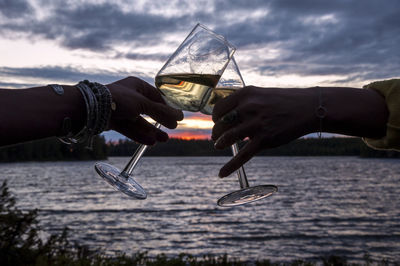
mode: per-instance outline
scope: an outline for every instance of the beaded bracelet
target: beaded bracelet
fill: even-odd
[[[76,86],[81,93],[85,102],[86,110],[86,121],[85,125],[78,133],[74,134],[71,131],[71,121],[68,117],[64,119],[62,128],[63,136],[59,137],[60,142],[67,144],[87,143],[87,148],[92,149],[93,137],[108,128],[108,124],[111,116],[111,112],[113,104],[112,100],[112,96],[108,88],[102,84],[89,82],[87,79],[78,83]],[[49,85],[54,89],[60,85],[53,84]]]
[[[108,88],[105,86],[96,82],[92,83],[87,80],[84,80],[83,83],[89,87],[93,93],[96,99],[98,107],[96,119],[96,122],[93,129],[95,135],[100,133],[106,129],[108,125],[111,115],[112,96]]]

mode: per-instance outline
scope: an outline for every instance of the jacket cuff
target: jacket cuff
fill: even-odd
[[[364,142],[369,146],[376,149],[392,149],[400,151],[400,79],[392,79],[388,80],[373,82],[363,87],[367,89],[371,89],[376,91],[383,96],[386,102],[389,113],[386,132],[385,136],[379,139],[363,138]]]

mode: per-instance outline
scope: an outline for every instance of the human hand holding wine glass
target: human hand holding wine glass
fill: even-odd
[[[156,85],[163,95],[169,105],[184,110],[196,112],[200,111],[206,114],[211,114],[215,103],[220,99],[227,96],[235,90],[244,86],[240,72],[234,59],[228,64],[233,55],[235,48],[231,45],[221,36],[198,24],[170,58],[156,76]],[[130,176],[137,163],[146,149],[147,145],[141,145],[122,172],[114,167],[103,163],[97,163],[95,167],[97,172],[110,184],[127,195],[140,199],[145,199],[147,195],[144,189]],[[250,202],[267,197],[277,191],[276,187],[272,185],[249,187],[243,166],[237,171],[241,190],[233,192],[221,198],[217,204],[221,206],[234,206]],[[238,152],[238,145],[232,144],[232,151],[235,156]],[[227,65],[228,69],[224,77],[220,82],[219,88],[217,84]],[[156,122],[155,127],[159,128],[160,124]]]
[[[157,89],[146,82],[136,77],[128,77],[107,85],[113,96],[113,99],[116,105],[110,119],[109,128],[122,134],[137,142],[152,146],[156,142],[164,142],[168,140],[168,134],[151,124],[139,115],[143,114],[147,115],[167,128],[173,129],[177,127],[177,121],[183,120],[183,113],[179,110],[166,105],[163,99]]]
[[[264,149],[277,147],[287,143],[307,134],[318,131],[320,124],[319,118],[315,114],[315,107],[318,101],[318,93],[308,89],[286,88],[267,88],[252,86],[248,86],[239,90],[218,102],[213,111],[213,120],[215,124],[212,131],[212,139],[216,142],[215,147],[222,150],[237,141],[248,137],[248,143],[243,147],[238,155],[233,158],[222,167],[219,174],[222,178],[228,176],[258,153],[260,151]],[[232,112],[236,112],[237,116],[237,122],[230,124],[224,123],[221,118]]]
[[[233,57],[228,64],[224,66],[223,71],[219,70],[226,59],[228,54],[224,46],[213,40],[208,46],[202,47],[195,41],[188,45],[188,55],[190,70],[195,73],[186,73],[181,70],[182,65],[174,62],[181,62],[178,56],[168,62],[160,71],[156,78],[156,85],[164,95],[166,99],[172,106],[188,111],[200,111],[205,114],[211,115],[214,105],[221,99],[232,93],[236,90],[244,87],[244,82],[242,78],[238,67]],[[250,187],[243,166],[237,172],[241,189],[228,194],[219,199],[217,205],[225,207],[240,205],[248,203],[268,197],[277,191],[277,187],[273,185],[263,185]],[[236,155],[240,151],[236,143],[232,145],[233,154]]]
[[[212,90],[216,85],[234,53],[235,49],[232,45],[227,42],[224,37],[216,34],[202,25],[198,24],[197,25],[169,59],[156,76],[156,85],[169,105],[176,108],[189,111],[200,111],[206,103]],[[96,163],[95,168],[98,174],[106,180],[113,187],[129,196],[139,199],[145,199],[147,195],[146,191],[134,180],[132,173],[139,160],[148,146],[141,144],[131,159],[122,171],[111,165],[104,163]],[[158,129],[161,125],[157,122],[154,127]]]
[[[240,190],[235,191],[220,198],[217,202],[218,206],[227,207],[240,205],[256,201],[270,196],[278,190],[275,185],[261,185],[250,187],[246,175],[244,168],[241,163],[241,165],[235,168],[240,186]],[[219,101],[233,93],[237,90],[242,89],[245,85],[237,64],[233,56],[220,79],[216,87],[212,92],[206,104],[201,111],[202,113],[212,115],[214,107]],[[236,122],[231,114],[233,113],[228,113],[220,118],[220,124],[232,125]],[[224,148],[230,145],[235,159],[238,156],[239,150],[238,144],[235,142],[239,139],[235,139],[229,143],[229,145],[225,145]],[[230,116],[230,118],[226,118]]]
[[[151,145],[158,141],[167,141],[169,136],[158,128],[162,125],[171,129],[176,128],[178,121],[183,119],[183,112],[167,105],[155,87],[136,77],[129,77],[107,85],[113,96],[113,99],[116,105],[114,106],[109,125],[109,129],[115,130],[134,140],[144,144]],[[95,169],[98,174],[113,187],[129,196],[141,199],[145,199],[147,195],[145,191],[129,174],[133,170],[129,168],[132,164],[132,159],[123,171],[107,163],[99,162],[95,164]],[[153,126],[142,117],[142,113],[160,122]],[[141,153],[145,151],[146,145],[142,145]]]

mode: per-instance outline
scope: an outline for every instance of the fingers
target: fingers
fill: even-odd
[[[153,102],[149,100],[145,101],[142,107],[141,113],[144,114],[149,115],[151,118],[160,123],[164,126],[168,128],[173,129],[177,127],[177,121],[181,121],[183,118],[183,112],[180,110],[171,107],[161,103]]]
[[[254,139],[252,140],[251,140],[240,150],[238,154],[222,167],[219,173],[219,177],[223,178],[229,175],[238,169],[244,164],[248,161],[258,152],[260,148],[259,147],[260,142],[258,139]]]
[[[130,120],[144,114],[148,115],[166,127],[172,129],[177,127],[177,121],[183,120],[183,112],[166,105],[160,93],[157,89],[141,79],[134,77],[129,77],[108,85],[117,104],[117,109],[112,115],[112,120]]]
[[[219,132],[212,136],[217,138],[217,139],[214,146],[216,149],[223,149],[233,144],[239,140],[241,140],[247,137],[252,137],[254,134],[254,132],[258,125],[253,122],[254,123],[243,123],[231,128],[226,131],[220,136],[218,134]]]
[[[165,102],[161,95],[161,93],[154,87],[148,83],[142,80],[140,80],[142,84],[142,86],[138,88],[138,91],[142,94],[147,98],[151,100],[160,103],[164,103],[165,105]]]
[[[211,139],[215,142],[223,133],[236,126],[238,125],[234,125],[221,122],[216,122],[218,123],[215,123],[212,129]]]
[[[153,145],[156,141],[163,142],[168,141],[168,134],[157,128],[148,122],[142,117],[138,117],[135,121],[126,120],[122,120],[118,121],[113,125],[113,129],[119,132],[129,138],[137,142],[148,145]]]
[[[128,77],[121,80],[117,81],[111,84],[114,85],[121,86],[128,90],[134,90],[138,92],[147,98],[153,101],[161,103],[165,103],[160,93],[156,88],[145,81],[139,78],[135,77]]]
[[[222,116],[228,112],[233,109],[238,105],[240,96],[240,90],[222,99],[218,100],[213,109],[212,118],[213,121],[216,122],[220,120]]]
[[[241,122],[241,119],[237,110],[232,110],[224,115],[219,121],[214,124],[212,131],[212,140],[216,141],[223,133],[231,128],[235,127],[239,123]]]

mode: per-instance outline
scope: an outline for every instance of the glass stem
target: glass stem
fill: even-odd
[[[135,168],[140,159],[146,150],[148,146],[143,144],[141,144],[136,150],[134,154],[130,160],[121,173],[124,177],[128,178],[131,174]],[[153,124],[156,128],[160,128],[162,124],[158,123]]]
[[[242,165],[237,171],[238,180],[240,184],[241,189],[248,188],[249,186],[249,185],[244,168]],[[236,143],[231,146],[231,147],[233,155],[235,156],[238,154],[239,150],[238,144]]]

